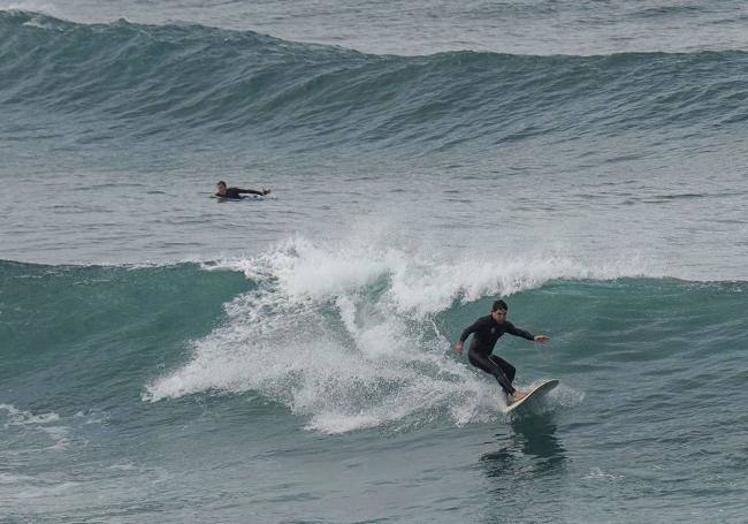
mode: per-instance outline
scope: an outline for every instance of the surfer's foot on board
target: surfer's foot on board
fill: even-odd
[[[514,394],[510,396],[509,395],[510,404],[512,404],[525,398],[528,394],[528,393],[520,391],[521,390],[515,390]]]

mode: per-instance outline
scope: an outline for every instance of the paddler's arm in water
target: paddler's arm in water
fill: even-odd
[[[455,346],[455,351],[458,353],[462,353],[464,348],[464,343],[468,336],[477,330],[480,324],[481,318],[466,328],[462,333],[458,341]]]
[[[508,322],[507,321],[508,326],[507,327],[506,332],[519,337],[529,340],[545,344],[551,339],[544,335],[540,335],[534,336],[527,331],[519,328]]]

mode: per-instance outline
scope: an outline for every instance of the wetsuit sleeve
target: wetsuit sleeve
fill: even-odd
[[[468,336],[476,331],[480,328],[483,319],[478,319],[471,325],[464,329],[459,339],[459,341],[464,343]]]
[[[525,330],[518,328],[509,322],[507,327],[506,332],[512,335],[524,338],[528,340],[534,341],[534,337],[532,334]]]
[[[261,191],[254,190],[250,189],[239,189],[238,188],[237,193],[242,194],[253,194],[261,196],[265,194]]]

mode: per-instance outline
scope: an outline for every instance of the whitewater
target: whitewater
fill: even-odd
[[[744,522],[746,513],[747,379],[748,151],[746,147],[748,50],[743,3],[666,1],[444,3],[176,1],[118,2],[17,0],[0,4],[0,449],[0,522],[337,522]],[[496,383],[452,349],[463,328],[487,312],[495,298],[506,299],[513,324],[552,339],[548,346],[505,335],[495,351],[518,368],[518,387],[557,377],[561,384],[534,409],[509,415]],[[210,198],[218,179],[240,187],[273,189],[270,198],[231,202]]]

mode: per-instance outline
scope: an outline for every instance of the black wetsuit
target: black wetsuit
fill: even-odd
[[[217,193],[214,195],[220,198],[235,199],[240,199],[245,198],[240,195],[242,194],[251,194],[263,196],[265,192],[248,189],[242,189],[234,187],[228,187],[223,195]]]
[[[474,335],[468,353],[468,358],[471,364],[494,376],[508,396],[514,394],[515,390],[512,385],[516,370],[511,364],[499,357],[491,354],[498,339],[505,333],[531,340],[534,340],[534,336],[528,332],[516,327],[507,320],[500,324],[495,321],[492,316],[488,315],[477,320],[463,331],[459,340],[464,343],[470,334]]]

